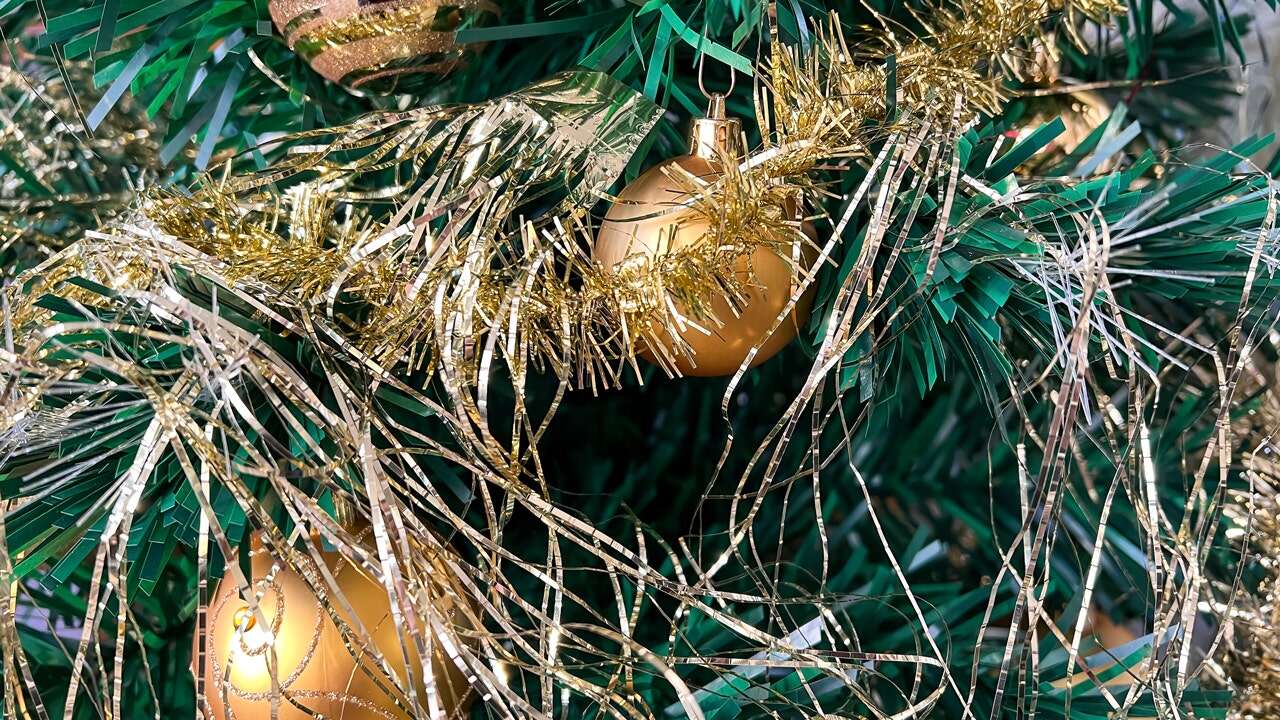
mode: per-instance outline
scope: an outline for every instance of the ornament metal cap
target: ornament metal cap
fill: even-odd
[[[706,117],[693,119],[689,139],[689,154],[710,161],[718,161],[727,156],[736,159],[743,157],[742,127],[739,118],[726,117],[725,97],[721,94],[710,94]]]

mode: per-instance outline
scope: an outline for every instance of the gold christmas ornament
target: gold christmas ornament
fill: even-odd
[[[1028,174],[1041,174],[1060,163],[1110,117],[1112,108],[1105,98],[1093,91],[1079,90],[1060,94],[1027,97],[1027,112],[1021,121],[1021,127],[1012,133],[1018,142],[1043,125],[1060,117],[1065,125],[1065,130],[1020,166],[1021,170]],[[1096,172],[1105,173],[1112,167],[1113,161],[1109,159],[1099,164]]]
[[[647,264],[703,241],[710,227],[705,215],[690,207],[691,196],[675,177],[682,173],[707,183],[714,183],[723,173],[723,162],[744,157],[742,131],[739,119],[726,117],[723,96],[712,95],[707,117],[695,120],[690,135],[690,152],[655,165],[622,190],[603,222],[592,252],[595,260],[608,269]],[[770,330],[789,302],[796,281],[796,262],[779,254],[780,248],[762,246],[736,264],[736,274],[746,293],[742,303],[733,303],[713,290],[710,300],[711,317],[691,317],[680,307],[687,322],[678,335],[687,348],[675,342],[665,327],[654,330],[663,348],[652,348],[647,340],[639,340],[638,355],[657,363],[660,355],[681,374],[706,377],[732,374],[743,364],[752,348],[760,345],[749,365],[760,365],[792,340],[807,318],[813,300],[809,292],[800,298],[786,319],[769,335]],[[799,264],[807,268],[814,258],[812,243],[804,243]],[[816,233],[811,223],[799,223],[800,228],[811,241]],[[795,219],[798,212],[793,206],[782,211]]]
[[[388,668],[398,675],[396,683],[386,676],[375,653],[363,650],[362,635],[336,598],[328,600],[349,630],[347,639],[303,576],[276,560],[255,535],[250,550],[252,576],[247,578],[257,596],[262,622],[238,592],[234,581],[223,579],[209,605],[205,647],[204,691],[206,720],[306,720],[321,717],[349,720],[410,720],[413,705],[401,688],[409,687],[403,654],[384,587],[336,552],[322,552],[324,563]],[[463,674],[436,643],[432,671],[441,708],[449,718],[464,718],[473,697]],[[450,596],[442,588],[431,597],[456,627],[468,627],[464,613],[457,612],[454,597],[464,597],[459,591]],[[305,571],[324,587],[320,571],[304,558]],[[414,656],[409,664],[415,677],[421,677],[422,668]],[[432,562],[441,577],[448,577],[444,562]],[[419,698],[419,707],[426,708],[426,698]],[[275,697],[278,716],[271,715]]]
[[[274,23],[288,45],[328,80],[355,89],[389,92],[399,86],[408,74],[445,73],[458,63],[463,53],[455,38],[455,32],[466,20],[498,12],[497,6],[488,0],[269,0],[268,8]]]

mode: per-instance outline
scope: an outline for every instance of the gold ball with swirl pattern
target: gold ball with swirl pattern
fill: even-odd
[[[335,552],[321,552],[326,570],[331,573],[343,599],[355,613],[353,618],[335,598],[320,598],[311,587],[326,587],[320,568],[304,556],[298,571],[277,560],[255,536],[250,551],[252,575],[247,578],[261,614],[257,615],[236,589],[236,583],[224,577],[208,607],[204,670],[204,716],[209,720],[307,720],[316,716],[349,720],[409,720],[413,704],[404,689],[410,685],[402,648],[384,586]],[[445,655],[437,641],[431,666],[439,703],[448,718],[464,718],[474,696],[459,668]],[[460,593],[431,592],[432,601],[456,628],[470,626],[454,600]],[[432,562],[434,576],[448,577],[444,562]],[[415,677],[422,677],[422,669],[415,656],[408,665]],[[364,648],[356,619],[373,646]],[[334,622],[330,613],[336,613],[346,630]],[[394,682],[382,668],[398,675]],[[427,700],[418,698],[424,713]]]
[[[490,0],[306,0],[269,0],[268,8],[274,23],[289,46],[325,78],[354,90],[388,92],[403,86],[413,76],[434,75],[446,72],[462,61],[464,50],[455,40],[455,31],[466,22],[498,13],[498,7]]]

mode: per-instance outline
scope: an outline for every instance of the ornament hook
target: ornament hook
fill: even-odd
[[[740,119],[726,116],[725,95],[713,94],[708,97],[708,109],[705,117],[694,119],[690,128],[689,145],[689,154],[709,161],[738,160],[744,156],[742,129]]]
[[[732,66],[728,66],[729,70],[729,87],[723,94],[717,93],[709,93],[705,87],[704,82],[705,53],[700,52],[698,56],[697,80],[699,89],[703,97],[713,102],[716,97],[723,98],[732,94],[736,86],[736,72]]]

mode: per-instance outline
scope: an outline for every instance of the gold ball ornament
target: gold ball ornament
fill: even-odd
[[[288,45],[326,79],[354,90],[386,92],[404,88],[410,78],[447,72],[459,63],[464,53],[455,38],[455,32],[466,20],[499,13],[498,7],[489,0],[288,0],[268,0],[268,9],[274,23]]]
[[[723,96],[713,95],[707,117],[695,120],[690,139],[690,153],[670,159],[646,171],[621,191],[615,204],[608,211],[593,248],[593,258],[606,269],[617,269],[629,263],[644,263],[703,241],[709,227],[699,212],[680,206],[691,198],[668,174],[673,167],[712,183],[721,175],[721,157],[741,157],[741,128],[738,120],[725,117]],[[657,351],[642,340],[637,354],[654,363],[659,355],[669,359],[681,375],[708,377],[733,374],[744,363],[752,347],[760,345],[750,364],[756,367],[776,354],[794,338],[807,319],[813,294],[806,291],[791,312],[770,336],[769,330],[788,303],[796,280],[793,261],[778,255],[772,248],[762,247],[740,261],[735,269],[747,296],[736,312],[725,297],[712,296],[710,304],[714,320],[697,319],[678,334],[689,349],[680,348],[665,328],[656,331],[664,347]],[[807,243],[802,257],[806,268],[817,255]],[[804,222],[800,228],[811,240],[817,235],[811,223]]]
[[[361,651],[359,635],[351,629],[350,646],[304,578],[274,559],[255,537],[250,550],[253,592],[262,594],[258,604],[265,622],[260,622],[229,579],[221,581],[208,608],[204,686],[206,720],[266,720],[272,716],[273,692],[271,665],[275,666],[279,720],[309,720],[320,717],[348,720],[409,720],[412,703],[386,678],[373,654]],[[384,587],[336,552],[321,552],[323,560],[366,632],[403,687],[407,687],[404,658]],[[464,718],[473,698],[463,674],[437,644],[431,668],[440,703],[448,718]],[[448,595],[432,592],[445,614],[459,627],[469,626]],[[421,667],[415,656],[410,663],[415,676],[421,677]],[[442,562],[432,563],[442,577],[450,572]],[[340,608],[337,613],[349,627],[352,619]]]
[[[1020,166],[1020,170],[1028,174],[1042,174],[1060,163],[1110,117],[1113,108],[1100,94],[1086,90],[1079,90],[1066,93],[1031,97],[1027,99],[1027,111],[1020,122],[1020,128],[1010,133],[1018,142],[1042,126],[1060,117],[1065,125],[1064,131]],[[1108,159],[1099,164],[1098,172],[1105,173],[1114,165],[1113,161]]]

